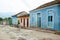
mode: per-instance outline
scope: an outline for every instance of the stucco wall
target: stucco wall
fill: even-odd
[[[37,13],[40,13],[41,15],[40,14],[41,18],[41,28],[45,28],[53,30],[60,30],[59,27],[60,26],[59,23],[60,21],[59,20],[60,16],[59,16],[60,14],[59,13],[60,11],[57,10],[60,8],[59,6],[58,8],[58,4],[56,5],[54,5],[40,9],[35,10],[31,11],[30,12],[30,24],[31,28],[32,26],[36,27],[37,25]],[[48,24],[48,15],[52,15],[53,17],[52,27],[49,27]],[[51,13],[52,14],[48,14],[50,10],[52,10]],[[59,15],[58,15],[58,14],[59,14]]]
[[[20,26],[22,27],[26,27],[27,29],[27,18],[29,23],[29,16],[25,16],[23,17],[19,17],[20,19]],[[25,26],[24,23],[24,18],[25,20]],[[29,28],[29,24],[28,22],[28,26]]]
[[[37,18],[36,16],[37,16],[35,12],[30,12],[30,26],[32,27],[36,27],[37,23],[36,24]]]
[[[56,28],[60,30],[60,5],[58,5],[58,28]]]

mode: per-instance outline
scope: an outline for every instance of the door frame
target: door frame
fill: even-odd
[[[52,28],[53,30],[54,27],[54,11],[55,13],[54,9],[50,9],[46,11],[48,12],[47,13],[51,10],[53,11],[53,15],[49,15],[48,13],[47,20],[48,23],[48,16],[53,16],[52,23],[52,25],[53,27],[50,27],[47,25],[48,28]]]
[[[36,25],[38,28],[41,28],[42,27],[42,21],[41,21],[41,27],[38,27],[38,15],[36,15],[37,17],[36,17],[37,22],[36,23],[37,25]],[[40,17],[41,17],[41,13],[40,12],[37,12],[37,14],[40,13]],[[41,19],[42,20],[42,19]]]

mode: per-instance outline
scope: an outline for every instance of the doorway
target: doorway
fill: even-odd
[[[24,24],[23,22],[25,28],[25,17],[24,19]]]
[[[27,28],[29,25],[29,19],[27,17]]]
[[[37,26],[40,27],[41,27],[41,17],[40,13],[37,13]]]

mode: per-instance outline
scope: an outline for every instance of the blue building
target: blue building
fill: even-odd
[[[17,19],[17,15],[13,15],[12,18],[12,23],[13,25],[17,25],[18,23]]]
[[[48,29],[52,30],[56,30],[60,31],[60,1],[54,1],[50,2],[38,7],[38,8],[35,9],[30,11],[30,26],[33,27],[38,27]]]

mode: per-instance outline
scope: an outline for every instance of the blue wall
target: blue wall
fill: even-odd
[[[58,23],[59,27],[58,27],[60,31],[60,5],[58,5]]]
[[[31,26],[35,27],[36,25],[36,13],[32,12],[34,13],[30,13],[30,26]]]
[[[38,23],[37,25],[37,13],[40,13],[41,19],[41,28],[45,28],[53,30],[60,30],[60,24],[59,26],[60,22],[59,19],[60,21],[60,12],[59,14],[60,10],[60,5],[56,4],[57,5],[54,5],[40,9],[30,11],[30,26],[33,27],[37,27]],[[53,16],[53,19],[52,20],[54,21],[50,22],[48,20],[48,16]],[[48,26],[49,23],[50,26]]]
[[[12,16],[12,24],[13,24],[17,25],[18,24],[17,20],[17,16]]]

